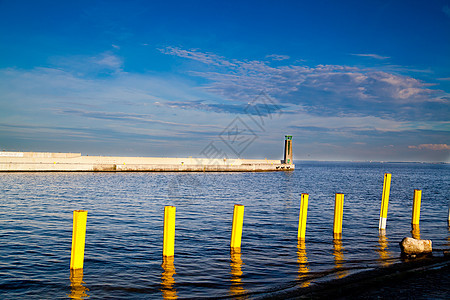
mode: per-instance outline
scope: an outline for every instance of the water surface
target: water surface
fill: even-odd
[[[441,164],[348,163],[297,162],[295,172],[241,173],[0,173],[0,295],[4,298],[86,298],[181,298],[250,296],[297,286],[307,286],[317,281],[339,278],[355,272],[400,261],[399,241],[406,236],[411,236],[411,217],[414,188],[423,190],[419,237],[432,240],[434,249],[450,249],[450,239],[447,224],[448,205],[450,197],[450,166]],[[69,270],[73,210],[88,209],[84,271],[71,274]],[[176,238],[174,260],[162,260],[163,213],[165,205],[176,205]],[[229,252],[233,204],[245,204],[244,226],[241,252]],[[387,172],[392,173],[391,189],[386,234],[381,236],[378,231],[383,175]],[[343,233],[341,239],[333,239],[334,193],[344,193]],[[296,241],[301,193],[310,193],[305,243]]]

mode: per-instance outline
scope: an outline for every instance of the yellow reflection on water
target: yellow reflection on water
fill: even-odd
[[[448,230],[449,230],[447,238],[447,245],[445,246],[450,247],[450,226],[449,224]],[[450,221],[449,222],[450,224]]]
[[[82,285],[84,284],[83,279],[83,269],[77,269],[73,270],[70,270],[71,293],[68,296],[72,299],[85,299],[89,297],[90,296],[85,293],[90,290],[84,286]]]
[[[383,266],[387,266],[391,263],[387,260],[392,257],[391,252],[387,250],[389,246],[389,242],[388,239],[385,234],[385,230],[380,230],[379,232],[378,241],[379,245],[378,245],[376,250],[378,253],[380,257],[379,261]]]
[[[305,244],[305,240],[301,239],[298,240],[297,251],[297,262],[299,265],[298,276],[298,280],[301,280],[308,276],[307,275],[309,271],[308,264],[306,249]],[[310,285],[310,281],[306,281],[302,282],[301,287],[306,287]]]
[[[336,276],[338,278],[342,278],[346,276],[348,272],[345,270],[339,270],[339,269],[343,268],[344,258],[342,243],[341,235],[339,234],[335,234],[334,237],[333,241],[334,251],[333,253],[335,262],[335,268],[340,271],[337,271]]]
[[[164,271],[162,272],[161,277],[162,283],[161,281],[162,286],[161,290],[163,294],[163,299],[177,299],[177,293],[175,288],[174,287],[175,283],[175,279],[173,277],[174,274],[176,274],[174,264],[174,257],[172,256],[170,257],[164,257],[163,260],[162,267]]]
[[[243,285],[241,281],[243,273],[242,270],[243,261],[242,263],[240,248],[232,248],[230,253],[231,281],[230,294],[233,296],[238,296],[246,293],[247,292],[243,287]]]
[[[420,229],[419,224],[412,224],[412,228],[411,233],[413,238],[416,239],[420,239]]]

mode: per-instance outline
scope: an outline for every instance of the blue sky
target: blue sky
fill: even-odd
[[[211,156],[282,159],[284,134],[293,135],[294,158],[309,160],[349,160],[450,162],[450,1],[245,1],[163,1],[0,1],[0,150],[25,151],[80,152],[87,155],[156,156]]]

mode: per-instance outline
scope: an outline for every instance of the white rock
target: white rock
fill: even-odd
[[[405,237],[400,244],[400,249],[401,247],[402,254],[413,255],[424,254],[433,252],[432,251],[432,241],[430,240],[426,240],[416,239],[408,237]]]

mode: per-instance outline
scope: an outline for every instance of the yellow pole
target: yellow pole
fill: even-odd
[[[243,262],[241,258],[241,253],[239,248],[235,248],[230,251],[230,256],[231,262],[230,260],[231,274],[231,284],[230,291],[231,295],[235,297],[245,293],[247,292],[243,287],[242,281],[243,273],[242,268]]]
[[[83,286],[84,282],[83,281],[83,269],[75,269],[70,271],[71,292],[72,293],[68,295],[70,299],[85,299],[89,297],[89,295],[85,292],[90,290],[87,287]]]
[[[391,174],[385,172],[384,176],[384,180],[382,198],[379,223],[379,230],[385,230],[386,228],[386,224],[388,208],[390,190],[391,178]]]
[[[299,216],[298,235],[298,239],[302,239],[303,240],[305,239],[306,229],[307,211],[308,207],[308,200],[309,194],[303,193],[302,192],[301,197],[300,212]]]
[[[163,249],[163,257],[169,257],[174,256],[175,234],[175,223],[176,211],[176,207],[172,206],[165,206],[164,213],[164,226]]]
[[[176,270],[174,264],[174,258],[175,257],[171,256],[169,257],[164,257],[162,267],[164,271],[163,271],[161,275],[162,283],[161,281],[162,286],[161,290],[163,294],[163,298],[164,300],[169,299],[178,299],[177,292],[174,286],[176,282],[173,276],[176,274]]]
[[[420,239],[420,229],[419,224],[414,224],[413,223],[411,232],[412,234],[412,238],[416,239]]]
[[[306,277],[309,271],[308,264],[306,249],[305,245],[305,241],[300,239],[299,241],[298,239],[297,250],[297,262],[299,266],[297,279],[302,281],[304,277]],[[312,281],[303,281],[301,285],[301,287],[306,287],[310,285]]]
[[[449,205],[448,212],[448,225],[450,228],[450,207]]]
[[[335,196],[335,203],[334,218],[334,222],[333,231],[334,235],[341,235],[342,233],[342,228],[343,210],[344,198],[344,194],[340,193],[336,193]]]
[[[389,244],[388,239],[383,233],[383,231],[382,230],[379,234],[379,241],[378,239],[379,245],[376,250],[379,253],[380,257],[379,261],[383,266],[387,266],[391,263],[387,261],[389,260],[387,259],[391,258],[391,254],[388,250],[389,248]]]
[[[413,206],[412,219],[412,224],[415,225],[419,225],[420,217],[421,198],[422,191],[420,190],[415,189],[414,192]]]
[[[75,210],[73,213],[73,228],[72,241],[71,254],[70,269],[74,270],[75,269],[83,269],[84,256],[85,242],[87,215],[88,211],[84,210]]]
[[[242,205],[235,205],[234,208],[233,218],[232,231],[230,246],[232,248],[240,248],[241,246],[241,241],[243,225],[244,210],[244,206]]]

